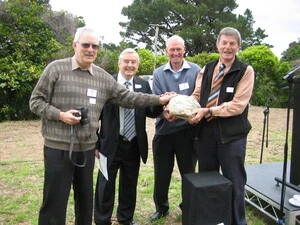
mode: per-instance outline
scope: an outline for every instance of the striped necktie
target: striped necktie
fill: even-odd
[[[134,113],[134,109],[129,109],[125,108],[124,111],[124,137],[129,141],[130,141],[136,136],[135,125]],[[131,84],[130,82],[126,81],[124,84],[127,89],[129,89],[129,87]]]
[[[218,74],[214,80],[212,85],[211,90],[206,107],[207,108],[218,105],[217,104],[217,102],[220,90],[221,85],[224,75],[225,64],[221,64],[219,68],[219,72]],[[205,118],[209,121],[210,121],[214,118],[212,116],[208,116]]]

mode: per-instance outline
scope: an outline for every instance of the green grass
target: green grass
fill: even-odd
[[[21,162],[15,161],[2,161],[0,164],[0,183],[1,187],[0,206],[0,224],[7,225],[26,224],[37,225],[38,211],[40,207],[42,199],[43,177],[43,162],[41,161],[36,162],[26,161]],[[153,191],[153,173],[152,154],[150,154],[149,163],[147,164],[142,164],[140,174],[138,189],[138,196],[135,219],[139,224],[144,225],[149,224],[149,216],[156,210],[152,199]],[[172,178],[169,192],[170,200],[170,213],[168,217],[160,220],[152,224],[181,224],[181,212],[178,206],[181,201],[180,187],[181,183],[176,167]],[[267,225],[278,224],[251,206],[247,206],[247,212],[248,224],[258,225],[269,224]],[[74,207],[73,194],[71,192],[68,209],[67,218],[68,224],[72,224],[74,218],[73,205]],[[94,175],[96,180],[97,169],[95,168]]]
[[[0,151],[0,225],[37,225],[38,213],[42,200],[44,168],[42,157],[42,140],[39,144],[40,134],[40,126],[35,122],[27,121],[25,122],[9,122],[0,124],[0,130],[2,147]],[[153,162],[151,149],[150,149],[147,164],[141,164],[138,188],[137,204],[134,219],[141,225],[150,225],[149,218],[155,210],[153,199]],[[279,117],[275,119],[271,118],[270,122],[269,137],[269,148],[264,147],[263,162],[277,162],[283,160],[283,154],[285,139],[285,128],[279,126],[284,123]],[[170,213],[167,217],[156,222],[152,225],[181,225],[181,211],[178,206],[181,201],[181,192],[180,190],[181,182],[177,167],[175,166],[169,191],[170,209]],[[246,165],[259,164],[261,141],[261,134],[262,128],[261,126],[262,108],[253,108],[258,112],[250,114],[252,120],[253,128],[248,137]],[[246,207],[246,214],[249,225],[275,225],[277,223],[252,206],[247,204]],[[74,208],[73,193],[71,192],[68,206],[67,217],[67,225],[74,224]],[[95,166],[94,177],[94,182],[96,182],[97,169]],[[277,112],[271,115],[278,116],[279,109],[271,109]],[[23,132],[22,135],[18,135],[22,127],[26,128]],[[23,156],[26,151],[26,157]],[[30,125],[31,129],[27,128]],[[290,134],[289,140],[291,140]]]
[[[9,225],[18,224],[23,222],[27,222],[29,224],[37,224],[37,215],[41,199],[42,199],[42,187],[43,165],[41,162],[37,164],[32,162],[5,161],[0,164],[1,169],[0,176],[1,191],[0,204],[1,208],[0,213],[0,223]]]

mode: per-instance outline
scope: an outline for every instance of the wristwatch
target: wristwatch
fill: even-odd
[[[208,108],[208,112],[205,116],[206,119],[212,116],[212,112],[210,108]]]
[[[208,113],[211,117],[212,115],[212,113],[211,108],[208,108]]]

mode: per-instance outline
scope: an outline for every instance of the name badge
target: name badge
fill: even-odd
[[[93,89],[88,89],[87,92],[87,96],[90,97],[96,97],[97,95],[97,90]]]
[[[232,87],[227,87],[226,90],[227,93],[233,93],[234,92],[234,88]]]
[[[90,104],[95,105],[96,103],[96,98],[90,98],[89,101],[90,99]]]
[[[142,88],[143,87],[139,84],[135,84],[135,88],[138,89]]]
[[[183,84],[179,84],[179,87],[180,91],[189,89],[189,84],[187,83],[181,83]]]

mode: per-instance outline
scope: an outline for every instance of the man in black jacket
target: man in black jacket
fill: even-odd
[[[96,187],[94,220],[97,225],[107,225],[111,224],[111,218],[113,211],[115,196],[115,183],[118,170],[120,170],[119,185],[119,193],[117,213],[118,222],[124,225],[132,225],[136,224],[133,219],[136,203],[137,186],[140,163],[140,156],[145,164],[148,156],[148,142],[146,130],[146,117],[155,117],[151,107],[134,109],[134,118],[131,122],[136,123],[132,132],[133,139],[125,135],[126,129],[125,109],[113,104],[107,103],[104,108],[101,116],[102,122],[99,137],[99,151],[107,158],[108,180],[104,178],[103,174],[99,171]],[[119,57],[119,74],[113,77],[122,85],[128,86],[129,90],[151,94],[151,89],[148,81],[135,76],[139,65],[139,57],[135,50],[130,48],[124,50]],[[96,152],[96,157],[99,157],[98,152]]]
[[[220,55],[219,59],[206,65],[200,73],[197,79],[195,89],[193,96],[199,100],[202,107],[194,118],[188,122],[195,123],[201,122],[196,127],[198,134],[194,143],[199,163],[199,172],[216,170],[217,172],[221,168],[222,174],[233,183],[232,207],[232,225],[246,225],[245,210],[245,202],[244,195],[246,180],[246,172],[244,166],[246,151],[247,135],[251,128],[250,124],[247,117],[248,113],[249,102],[252,95],[255,77],[254,71],[252,67],[240,61],[236,56],[237,51],[241,48],[241,37],[239,32],[235,28],[227,27],[222,29],[217,40],[217,47]],[[218,90],[216,83],[219,79],[220,86]]]
[[[244,192],[247,177],[244,166],[246,151],[247,135],[251,128],[250,124],[247,117],[248,113],[249,102],[252,95],[255,77],[254,71],[252,67],[240,61],[236,55],[241,46],[241,37],[239,31],[231,27],[226,27],[221,30],[217,40],[217,48],[220,55],[219,59],[205,65],[198,75],[193,96],[199,101],[202,108],[195,110],[195,117],[188,120],[190,124],[195,124],[196,136],[194,144],[198,160],[198,166],[199,172],[212,171],[218,171],[221,169],[223,175],[232,182],[233,187],[232,200],[232,221],[231,225],[246,225]],[[165,110],[165,117],[171,120],[176,119]]]

